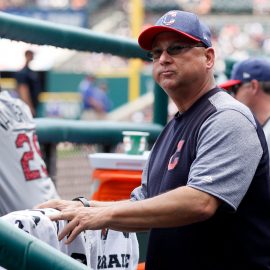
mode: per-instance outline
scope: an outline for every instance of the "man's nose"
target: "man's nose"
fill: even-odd
[[[164,50],[163,50],[159,58],[159,61],[160,63],[167,62],[171,61],[172,58],[169,54],[166,49]]]

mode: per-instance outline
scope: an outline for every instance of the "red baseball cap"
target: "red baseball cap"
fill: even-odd
[[[231,79],[219,85],[219,87],[223,88],[227,90],[231,87],[238,84],[245,83],[252,81],[254,79],[263,82],[270,81],[270,61],[266,59],[262,58],[249,58],[249,59],[236,63],[233,66],[230,78]]]
[[[227,81],[223,83],[220,84],[219,87],[224,89],[227,90],[231,87],[235,85],[237,85],[241,83],[241,81],[239,80],[230,80],[228,81]]]

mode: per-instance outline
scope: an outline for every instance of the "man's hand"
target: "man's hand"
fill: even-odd
[[[65,208],[67,209],[61,211],[60,213],[51,215],[50,218],[53,221],[61,220],[65,220],[69,221],[62,231],[58,235],[59,240],[62,240],[66,235],[68,240],[64,243],[68,244],[72,242],[80,232],[89,229],[94,230],[106,228],[107,222],[109,220],[109,216],[110,211],[108,211],[109,207],[97,207],[99,208],[91,207],[79,207],[76,209],[70,207]]]
[[[55,199],[53,199],[46,202],[37,205],[33,208],[53,208],[61,211],[64,210],[74,210],[78,208],[82,208],[85,206],[79,201],[74,201]]]

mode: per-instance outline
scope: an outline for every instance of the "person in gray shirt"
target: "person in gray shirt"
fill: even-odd
[[[270,150],[270,60],[263,58],[257,58],[254,57],[238,62],[237,61],[234,65],[231,73],[230,80],[226,82],[221,84],[220,87],[224,88],[238,100],[249,107],[256,117],[262,126],[265,134],[268,145],[269,152]]]

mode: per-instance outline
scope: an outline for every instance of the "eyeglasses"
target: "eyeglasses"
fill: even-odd
[[[234,97],[237,93],[239,89],[243,84],[244,83],[240,83],[235,85],[234,85],[229,88],[228,90],[229,94],[234,95]]]
[[[167,49],[163,50],[159,48],[153,49],[152,51],[148,52],[148,58],[153,61],[159,59],[164,51],[166,51],[170,56],[174,56],[179,54],[181,53],[183,49],[190,48],[198,47],[202,47],[206,48],[206,45],[202,44],[196,44],[194,45],[173,45],[168,47]]]

